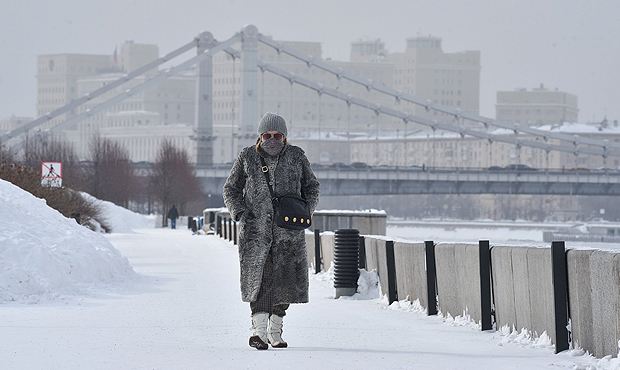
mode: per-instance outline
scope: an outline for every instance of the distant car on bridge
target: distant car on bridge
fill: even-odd
[[[364,162],[353,162],[352,164],[351,162],[351,167],[358,169],[368,169],[372,167],[368,164]]]
[[[513,171],[538,171],[538,169],[534,168],[531,167],[524,164],[510,164],[504,167],[506,170]]]

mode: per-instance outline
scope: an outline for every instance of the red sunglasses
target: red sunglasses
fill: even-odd
[[[275,134],[267,133],[263,133],[261,136],[263,140],[267,140],[273,137],[274,138],[277,140],[281,140],[283,138],[283,134],[281,133],[273,133]]]

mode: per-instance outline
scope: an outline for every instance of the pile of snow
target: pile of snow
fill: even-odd
[[[107,223],[111,229],[110,231],[116,233],[130,233],[137,229],[154,228],[156,221],[156,216],[149,216],[136,213],[112,203],[112,202],[100,200],[87,193],[82,192],[81,194],[88,200],[96,204],[101,209],[103,221]]]
[[[77,224],[74,219],[68,219],[55,210],[47,206],[44,200],[35,197],[31,194],[8,182],[0,180],[0,259],[0,304],[10,302],[32,303],[55,300],[65,296],[80,295],[98,289],[134,279],[137,275],[128,262],[110,243],[105,237]]]
[[[363,269],[359,269],[359,275],[357,283],[357,292],[351,296],[340,296],[339,299],[348,300],[368,300],[379,299],[381,296],[381,288],[379,282],[379,276],[375,270],[369,271]],[[329,269],[327,271],[323,271],[317,274],[314,274],[314,268],[309,268],[309,274],[312,280],[327,282],[333,286],[334,282],[334,263],[332,262]],[[334,289],[334,297],[335,295],[335,287]]]
[[[357,285],[357,292],[353,296],[349,297],[340,297],[345,299],[368,300],[376,299],[381,297],[381,290],[379,282],[379,276],[375,270],[371,271],[367,271],[364,269],[359,269],[359,275]]]

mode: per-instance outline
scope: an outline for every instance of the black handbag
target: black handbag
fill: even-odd
[[[268,175],[269,168],[265,163],[264,159],[260,157],[262,166],[261,170],[265,177],[271,196],[273,205],[275,222],[277,226],[288,229],[297,230],[303,230],[311,226],[311,215],[306,200],[296,194],[291,194],[279,196],[276,196],[270,182],[269,173]]]

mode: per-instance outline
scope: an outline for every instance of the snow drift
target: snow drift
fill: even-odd
[[[156,221],[156,216],[148,216],[136,213],[115,204],[111,202],[98,199],[87,193],[81,192],[80,194],[87,200],[96,204],[101,210],[103,219],[110,227],[112,233],[131,233],[137,229],[154,228]]]
[[[103,236],[77,224],[73,219],[68,219],[55,210],[47,206],[44,200],[35,197],[31,194],[8,182],[0,180],[0,304],[10,302],[34,303],[53,300],[69,295],[77,295],[130,280],[137,276],[127,260]]]

